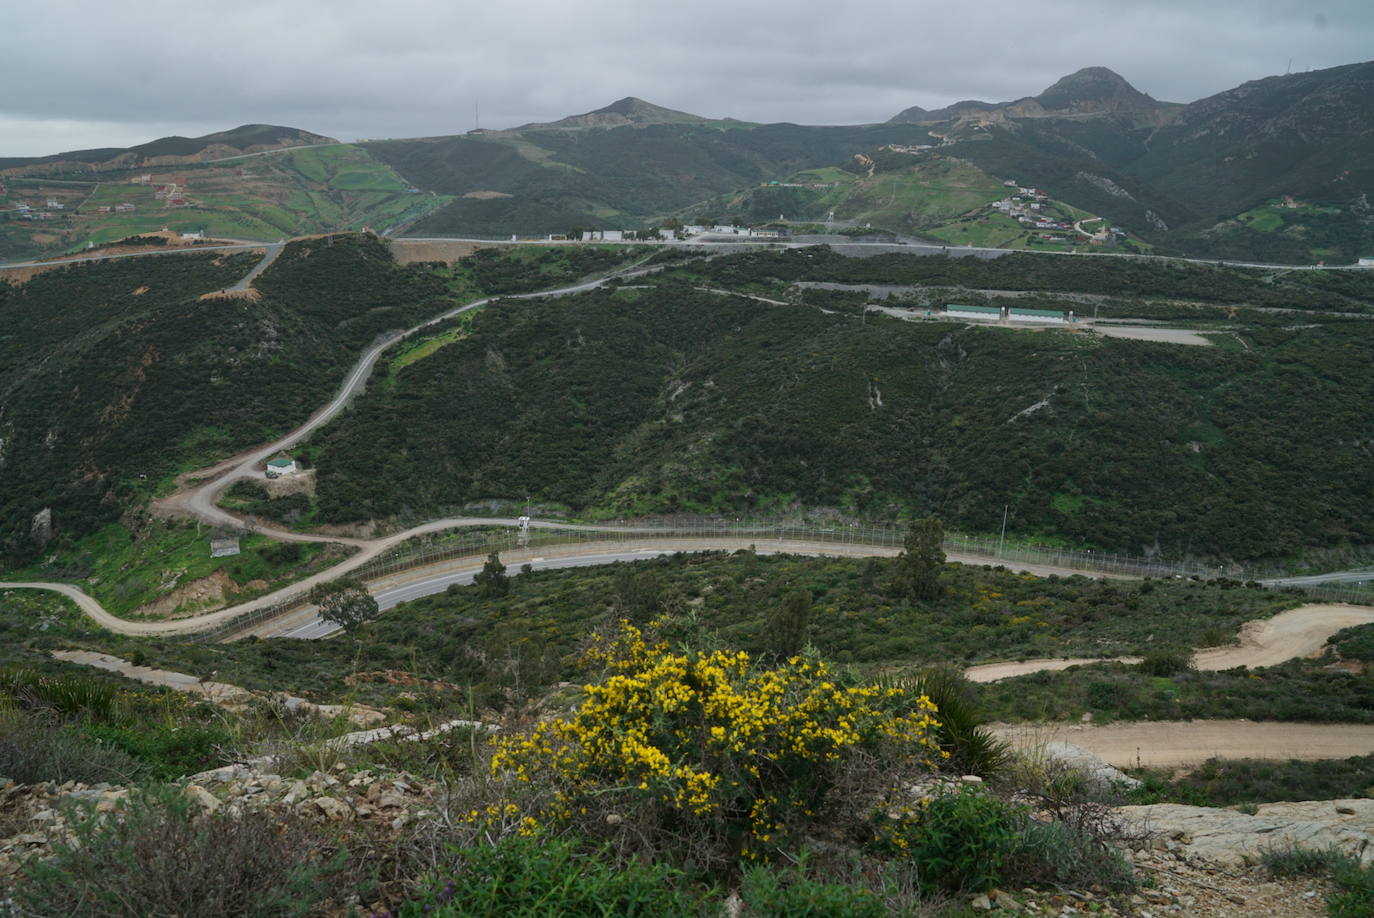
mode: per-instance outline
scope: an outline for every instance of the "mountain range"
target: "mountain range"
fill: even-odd
[[[1061,213],[1118,227],[1135,250],[1300,263],[1349,261],[1374,253],[1374,159],[1367,154],[1374,129],[1374,61],[1310,72],[1267,77],[1188,104],[1155,100],[1106,67],[1089,67],[1064,77],[1038,94],[1007,102],[963,101],[930,112],[915,105],[876,125],[810,126],[703,117],[627,97],[599,109],[550,122],[454,135],[360,143],[349,148],[432,196],[432,208],[378,228],[440,234],[560,233],[578,229],[642,227],[676,220],[761,222],[782,216],[793,223],[828,219],[948,240],[1032,248],[1040,239],[990,209],[1003,182],[1037,187],[1062,204]],[[199,138],[166,138],[134,148],[81,151],[40,158],[0,160],[0,176],[146,168],[335,141],[284,126],[251,125]]]
[[[1039,95],[1005,103],[991,103],[974,100],[962,101],[931,112],[914,105],[895,115],[888,123],[929,123],[965,119],[1005,122],[1011,119],[1044,117],[1083,118],[1108,114],[1128,116],[1145,123],[1164,123],[1185,106],[1176,103],[1160,102],[1134,88],[1121,76],[1104,67],[1088,67],[1062,78]]]

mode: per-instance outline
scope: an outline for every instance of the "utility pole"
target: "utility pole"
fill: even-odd
[[[1009,505],[1004,505],[1004,513],[999,541],[998,549],[996,557],[1001,559],[1004,543]]]

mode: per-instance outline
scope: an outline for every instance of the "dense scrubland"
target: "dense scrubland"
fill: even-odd
[[[603,249],[479,256],[455,272],[431,265],[397,266],[383,241],[371,236],[335,236],[294,241],[255,283],[255,295],[200,298],[231,285],[249,271],[259,255],[190,254],[116,260],[50,270],[21,285],[0,284],[0,492],[0,556],[17,565],[32,561],[41,551],[83,550],[78,541],[116,520],[137,529],[135,511],[176,473],[201,466],[293,428],[324,402],[362,351],[384,333],[407,328],[479,294],[485,284],[501,292],[535,289],[582,277],[624,260],[625,254]],[[51,508],[56,540],[44,547],[31,538],[31,521],[42,508]]]
[[[1370,335],[1355,320],[1246,328],[1245,349],[1203,348],[835,314],[713,294],[680,280],[648,289],[603,290],[567,299],[502,304],[482,311],[450,342],[396,372],[316,438],[320,520],[421,519],[494,498],[533,499],[589,517],[628,517],[646,513],[765,514],[827,508],[850,517],[885,518],[938,512],[955,530],[994,531],[1009,506],[1009,527],[1020,534],[1119,551],[1251,560],[1374,541],[1362,469],[1369,470]],[[754,266],[737,278],[729,259],[695,267],[718,285],[766,279]],[[900,280],[895,273],[876,273],[876,259],[838,259],[847,280]],[[955,260],[908,258],[894,263],[920,273],[931,264],[963,272]],[[777,257],[805,265],[805,253]]]

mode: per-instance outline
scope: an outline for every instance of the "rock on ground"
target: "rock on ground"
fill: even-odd
[[[1364,799],[1261,804],[1253,816],[1230,809],[1167,804],[1123,807],[1117,811],[1125,820],[1175,843],[1184,854],[1228,867],[1257,863],[1265,851],[1293,847],[1321,849],[1335,847],[1359,858],[1364,865],[1374,864],[1374,800]]]

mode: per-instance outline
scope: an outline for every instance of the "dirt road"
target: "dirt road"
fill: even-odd
[[[1308,604],[1286,611],[1269,619],[1248,622],[1241,628],[1239,644],[1197,651],[1193,657],[1193,666],[1200,671],[1218,671],[1244,666],[1252,668],[1274,666],[1292,659],[1317,656],[1333,634],[1345,628],[1374,623],[1374,608],[1340,604]],[[1140,663],[1139,657],[1041,659],[981,665],[968,668],[964,673],[971,681],[985,683],[1042,671],[1061,671],[1071,666],[1107,662]]]
[[[1197,764],[1211,757],[1234,759],[1241,758],[1323,760],[1374,754],[1374,725],[1318,724],[1232,720],[1206,720],[1185,722],[1137,722],[1101,725],[996,726],[993,732],[1018,748],[1030,748],[1051,741],[1072,743],[1094,753],[1108,763],[1121,768],[1141,766],[1174,767]]]
[[[1259,667],[1276,665],[1290,659],[1318,655],[1330,636],[1341,629],[1374,623],[1374,608],[1340,604],[1327,605],[1305,605],[1265,620],[1250,622],[1242,627],[1239,645],[1197,651],[1194,657],[1194,666],[1199,670],[1218,671],[1239,666]]]

